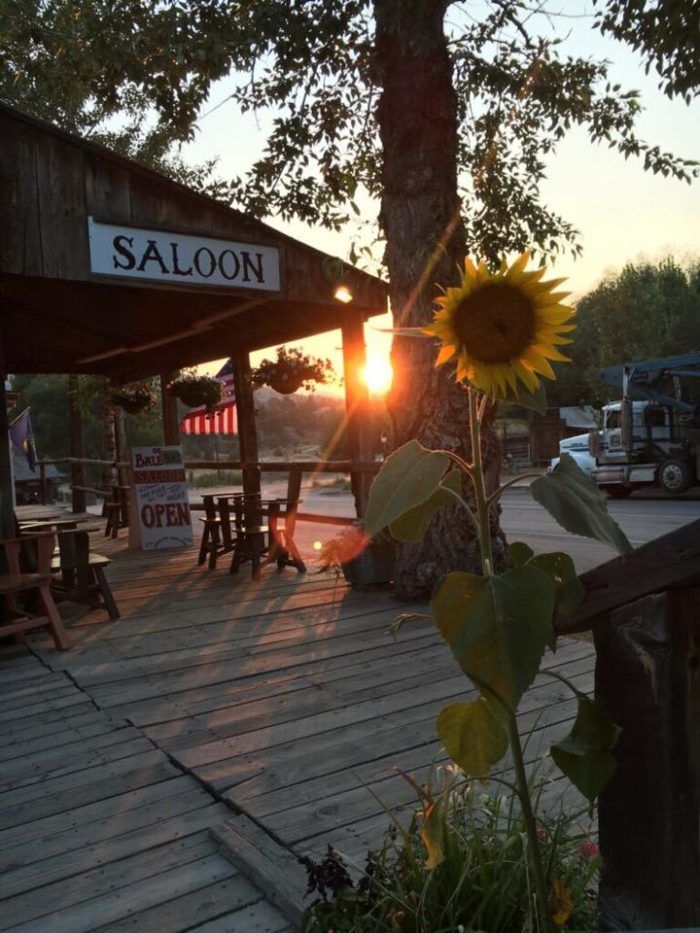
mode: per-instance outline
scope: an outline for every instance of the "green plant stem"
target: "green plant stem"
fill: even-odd
[[[487,498],[487,505],[490,507],[502,494],[505,490],[520,480],[530,477],[538,477],[543,474],[530,471],[519,474],[502,484],[492,493]]]
[[[516,778],[516,783],[518,790],[527,837],[535,884],[535,888],[539,917],[539,926],[542,933],[551,933],[552,927],[550,920],[547,892],[540,850],[535,816],[533,811],[529,788],[515,712],[510,710],[508,717],[508,726],[509,740]]]
[[[509,743],[513,760],[517,786],[527,838],[534,879],[539,918],[540,933],[551,933],[552,927],[550,920],[547,892],[536,826],[515,711],[508,706],[505,713]],[[494,572],[489,513],[489,498],[486,494],[481,448],[481,421],[486,405],[477,403],[477,390],[469,387],[470,432],[473,468],[470,474],[474,484],[483,574],[487,577],[492,576]]]
[[[473,481],[477,510],[477,516],[479,527],[479,539],[484,577],[492,576],[494,572],[489,517],[481,452],[480,421],[478,411],[477,391],[469,387],[470,433],[472,452],[472,469],[470,474]]]

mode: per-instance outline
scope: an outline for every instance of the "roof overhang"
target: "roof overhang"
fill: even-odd
[[[0,105],[0,211],[0,335],[6,372],[104,373],[121,379],[161,372],[230,355],[236,349],[254,350],[332,330],[355,318],[366,319],[387,310],[387,284],[328,255],[120,156]],[[348,305],[333,297],[341,279],[354,298]]]

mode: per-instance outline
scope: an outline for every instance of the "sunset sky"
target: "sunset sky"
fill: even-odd
[[[577,261],[566,257],[556,261],[556,274],[569,276],[571,290],[578,296],[595,286],[604,274],[640,257],[657,259],[670,254],[680,260],[700,253],[700,181],[692,185],[646,174],[638,162],[588,142],[585,132],[575,130],[561,143],[555,156],[550,158],[543,192],[546,202],[580,230],[584,256]],[[669,101],[657,88],[654,74],[647,76],[636,53],[614,41],[605,39],[593,30],[589,2],[566,3],[567,16],[554,22],[553,28],[559,35],[569,33],[563,47],[566,52],[608,59],[611,63],[611,78],[626,87],[640,89],[645,110],[638,122],[638,134],[644,139],[684,158],[697,158],[700,153],[700,122],[697,104],[688,107],[680,101]],[[261,149],[273,115],[242,116],[229,101],[202,118],[197,139],[185,149],[186,158],[196,161],[218,158],[218,173],[224,178],[244,173]],[[352,239],[358,240],[358,229],[335,233],[301,223],[284,223],[269,217],[266,221],[303,241],[346,260]],[[375,329],[391,325],[390,318],[375,318],[367,327],[368,357],[381,359],[387,355],[390,338]],[[330,334],[304,342],[307,351],[332,357],[340,372],[339,334]],[[223,80],[214,89],[204,112],[222,102],[230,91],[231,83]],[[376,202],[364,199],[362,220],[372,222],[379,211]]]

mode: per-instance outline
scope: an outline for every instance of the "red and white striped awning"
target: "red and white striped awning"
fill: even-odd
[[[230,402],[220,404],[212,414],[208,415],[204,407],[193,409],[180,420],[180,432],[184,435],[210,435],[214,434],[233,435],[238,433],[237,413],[235,403]]]
[[[207,414],[205,405],[191,410],[180,420],[180,432],[184,435],[211,435],[216,434],[233,435],[238,433],[238,425],[232,374],[222,375],[226,367],[217,376],[222,384],[222,400],[212,414]]]

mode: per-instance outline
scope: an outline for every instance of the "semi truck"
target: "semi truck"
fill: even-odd
[[[560,453],[570,453],[608,495],[615,498],[627,497],[634,489],[654,484],[672,495],[679,495],[700,481],[700,352],[679,356],[607,367],[600,372],[600,378],[609,385],[621,389],[622,399],[602,407],[602,422],[599,430],[560,442]],[[582,449],[586,438],[587,450]]]

